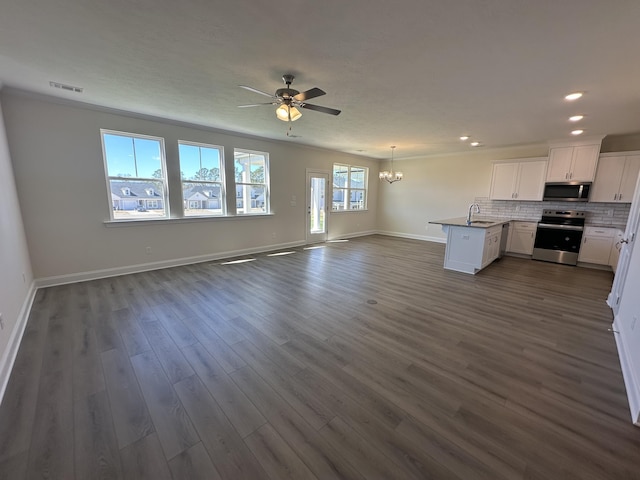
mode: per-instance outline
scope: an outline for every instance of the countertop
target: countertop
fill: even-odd
[[[510,222],[510,219],[506,218],[501,218],[479,217],[473,216],[471,224],[467,224],[466,217],[459,217],[448,219],[431,221],[428,223],[452,226],[460,226],[474,228],[480,228],[487,229],[492,227]]]

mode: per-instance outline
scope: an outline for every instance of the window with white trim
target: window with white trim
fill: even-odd
[[[110,202],[110,215],[112,220],[141,220],[153,218],[169,218],[169,209],[164,142],[163,138],[106,130],[102,129],[101,134],[105,169]]]
[[[270,213],[269,192],[269,160],[268,153],[238,149],[234,149],[234,161],[236,196],[236,214],[240,215]]]
[[[341,164],[333,164],[333,174],[332,211],[366,210],[367,205],[368,175],[369,171],[367,167],[356,166]]]
[[[226,206],[224,183],[224,163],[223,148],[219,146],[179,141],[179,157],[182,182],[184,216],[219,216],[225,214]]]

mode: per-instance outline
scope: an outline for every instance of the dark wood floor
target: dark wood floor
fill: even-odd
[[[632,427],[613,337],[607,330],[613,317],[604,302],[613,277],[611,273],[507,257],[474,276],[442,270],[444,245],[374,235],[281,256],[258,255],[253,262],[225,265],[216,262],[155,271],[39,290],[0,412],[0,479],[292,479],[640,479],[640,429]]]

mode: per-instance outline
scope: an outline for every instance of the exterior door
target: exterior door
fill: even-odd
[[[329,210],[328,209],[329,181],[329,174],[325,172],[319,172],[307,171],[306,190],[307,211],[306,232],[306,239],[307,243],[314,243],[323,242],[327,240]]]

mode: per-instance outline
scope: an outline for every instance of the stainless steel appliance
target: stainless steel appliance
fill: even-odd
[[[506,251],[507,247],[507,243],[509,232],[509,223],[504,223],[502,226],[502,231],[500,244],[499,257],[497,258],[502,258],[504,255]]]
[[[562,182],[560,183],[546,183],[544,189],[543,200],[548,201],[564,201],[587,202],[591,186],[591,182]]]
[[[585,221],[586,212],[571,210],[543,210],[543,215],[537,226],[532,259],[571,265],[577,265],[579,249],[581,244]]]

